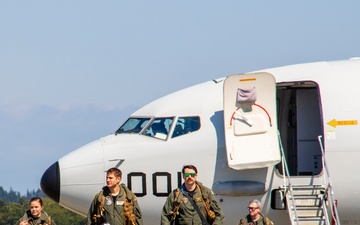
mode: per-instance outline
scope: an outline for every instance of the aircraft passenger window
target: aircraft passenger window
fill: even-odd
[[[169,130],[173,121],[173,120],[172,116],[171,118],[156,118],[147,128],[144,132],[144,135],[151,136],[149,137],[154,137],[159,139],[166,140]]]
[[[115,134],[128,133],[139,133],[146,125],[149,122],[150,118],[129,118],[115,133]]]
[[[200,118],[198,117],[179,117],[173,132],[172,138],[180,136],[186,134],[196,131],[200,129]]]

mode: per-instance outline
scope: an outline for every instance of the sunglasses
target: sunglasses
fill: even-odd
[[[254,210],[260,208],[258,207],[248,207],[249,210]]]
[[[184,173],[184,176],[187,177],[192,176],[190,177],[195,177],[196,175],[196,173]]]

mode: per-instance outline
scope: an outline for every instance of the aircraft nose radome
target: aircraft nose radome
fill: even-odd
[[[40,184],[41,188],[45,195],[46,195],[53,200],[58,203],[59,203],[60,193],[60,179],[59,166],[58,162],[56,162],[50,166],[44,173],[41,179]]]

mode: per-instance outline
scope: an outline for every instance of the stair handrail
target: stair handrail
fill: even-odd
[[[295,218],[296,220],[296,224],[299,225],[299,221],[297,213],[296,206],[294,198],[292,185],[291,182],[290,175],[286,159],[285,154],[283,147],[279,130],[278,131],[278,138],[280,146],[281,153],[282,155],[282,166],[283,174],[284,186],[284,190],[285,196],[287,196],[287,192],[289,191],[291,195],[293,205],[294,209]],[[287,185],[286,179],[288,180],[288,184]],[[291,221],[293,221],[293,218],[291,218]],[[289,187],[287,191],[287,186]],[[288,211],[290,212],[289,209]],[[287,207],[289,207],[288,205]]]
[[[335,225],[340,225],[340,223],[338,215],[337,206],[334,197],[334,193],[330,175],[328,167],[326,161],[325,153],[322,140],[322,135],[319,135],[318,138],[322,155],[322,160],[323,168],[325,169],[324,180],[324,181],[326,185],[325,192],[326,198],[324,195],[323,198],[323,205],[327,198],[328,199],[329,199],[331,215],[333,221],[335,221]],[[325,204],[324,207],[326,207]]]
[[[328,212],[326,208],[326,201],[324,197],[324,195],[321,199],[322,210],[325,216],[324,215],[326,225],[330,225],[329,217]]]

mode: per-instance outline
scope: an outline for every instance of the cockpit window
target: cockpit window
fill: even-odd
[[[146,125],[149,122],[151,118],[130,118],[114,133],[118,134],[123,133],[139,133]]]
[[[156,118],[146,129],[143,134],[149,136],[164,140],[166,140],[168,134],[172,123],[173,122],[173,118],[171,117],[169,118]]]
[[[163,140],[166,140],[168,136],[171,131],[170,130],[173,126],[172,138],[173,138],[194,132],[200,129],[200,117],[196,116],[191,117],[178,117],[177,122],[176,120],[176,125],[172,126],[174,121],[174,117],[152,118],[129,118],[114,134],[121,134],[125,133],[130,134],[138,134],[142,131],[144,131],[140,134],[156,138]]]
[[[175,126],[172,138],[180,136],[186,134],[196,131],[200,129],[200,118],[198,117],[179,117]]]

